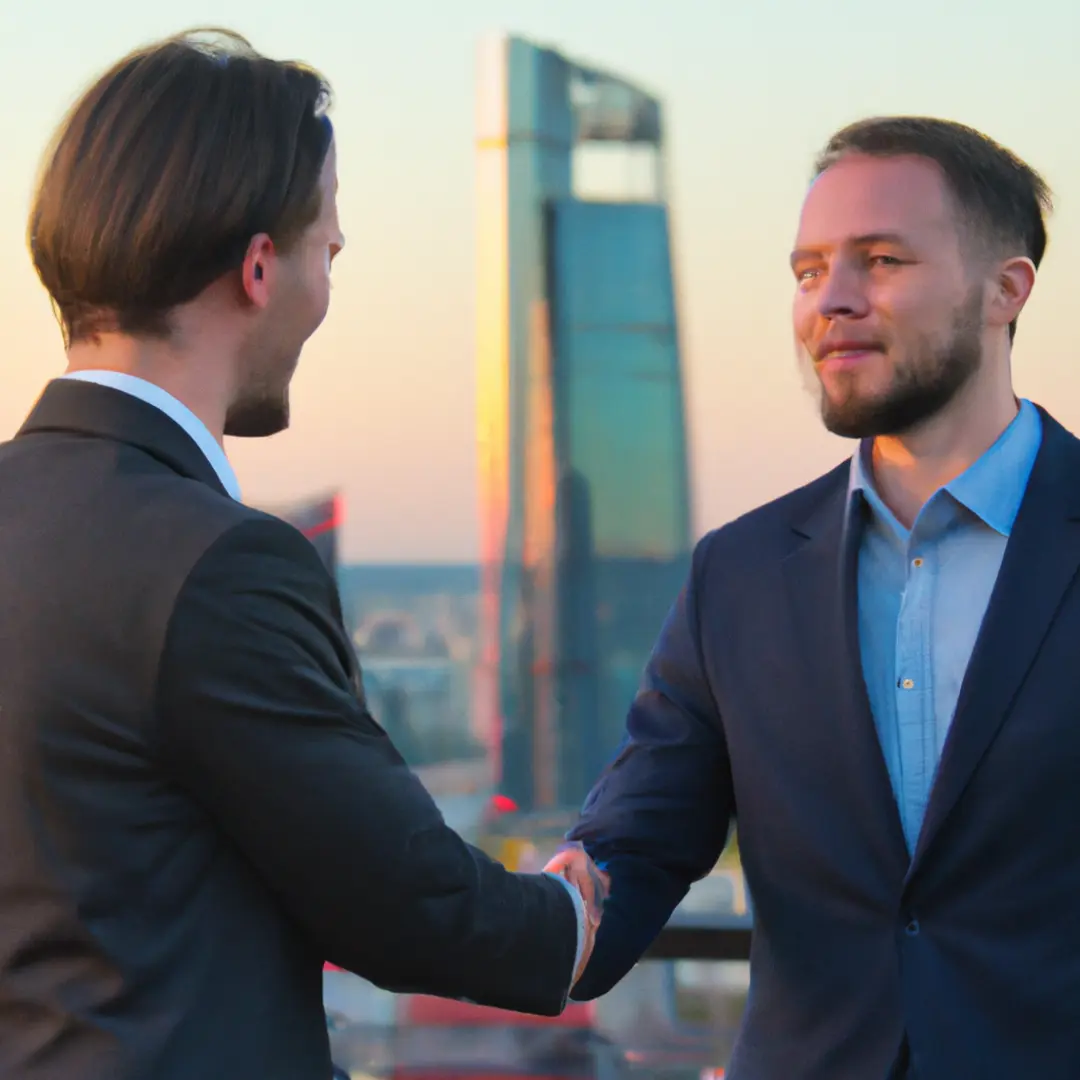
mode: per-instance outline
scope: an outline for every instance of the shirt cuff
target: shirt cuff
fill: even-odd
[[[578,889],[565,878],[558,874],[548,872],[548,876],[553,877],[566,887],[573,901],[578,921],[576,954],[571,974],[571,985],[580,964],[586,938],[586,911],[584,901]]]

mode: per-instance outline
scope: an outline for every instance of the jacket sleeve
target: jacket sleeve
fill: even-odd
[[[584,1001],[602,995],[626,975],[658,935],[693,883],[712,871],[725,845],[734,807],[727,749],[718,708],[705,673],[699,634],[698,581],[709,537],[696,548],[689,579],[671,610],[648,662],[639,691],[629,711],[622,748],[590,793],[569,839],[581,841],[597,863],[611,875],[611,889],[590,963],[571,995]]]
[[[445,824],[437,807],[364,706],[349,645],[336,614],[336,591],[311,544],[290,526],[269,517],[239,524],[217,541],[195,566],[177,599],[159,670],[157,741],[163,764],[241,851],[324,958],[392,991],[426,993],[551,1016],[563,1009],[574,965],[578,930],[575,906],[563,883],[545,875],[515,875],[464,842]]]

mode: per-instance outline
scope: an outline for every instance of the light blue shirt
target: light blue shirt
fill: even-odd
[[[873,488],[870,440],[865,440],[851,460],[849,492],[861,492],[871,509],[858,552],[858,619],[862,668],[876,727],[901,817],[909,852],[915,852],[942,748],[952,722],[962,684],[1042,438],[1042,420],[1036,408],[1025,399],[1015,419],[985,454],[926,501],[909,532],[893,515]]]
[[[195,442],[209,462],[226,491],[234,499],[240,502],[241,494],[238,479],[222,447],[199,418],[183,403],[154,383],[126,373],[107,370],[84,370],[65,374],[62,378],[93,383],[123,392],[157,408],[168,416]]]
[[[214,470],[227,493],[238,502],[241,497],[240,486],[235,473],[222,447],[199,418],[179,400],[155,384],[130,374],[106,370],[84,370],[67,374],[61,377],[105,386],[128,394],[157,408],[168,416],[183,429],[201,450]],[[574,971],[578,969],[586,938],[586,913],[583,899],[577,889],[562,876],[551,874],[565,886],[573,901],[577,918],[577,941]]]

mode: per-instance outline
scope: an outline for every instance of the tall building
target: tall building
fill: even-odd
[[[681,363],[672,265],[661,106],[656,99],[627,81],[515,36],[485,40],[480,49],[478,100],[478,356],[482,537],[481,665],[476,700],[492,748],[499,758],[500,790],[526,809],[576,806],[615,749],[647,655],[687,571],[691,544],[690,501]],[[589,195],[582,188],[606,171],[606,191]]]

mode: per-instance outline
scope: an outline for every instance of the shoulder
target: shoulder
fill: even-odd
[[[193,574],[210,572],[226,563],[233,572],[256,568],[260,559],[302,566],[316,576],[329,576],[312,544],[292,525],[273,515],[241,503],[201,483],[177,477],[173,483],[148,484],[140,503],[138,530],[159,542],[162,559],[171,560],[180,580],[188,580]]]
[[[287,693],[302,696],[313,682],[326,682],[363,700],[359,671],[342,619],[336,584],[311,543],[296,528],[269,514],[252,512],[234,515],[195,560],[177,592],[166,629],[159,668],[159,701],[177,697],[177,687],[195,681],[208,693],[212,687],[248,687],[253,701],[275,686],[279,697]]]
[[[1042,406],[1035,404],[1034,408],[1040,419],[1041,435],[1039,448],[1052,458],[1058,458],[1068,463],[1072,470],[1080,470],[1080,439]]]
[[[224,603],[242,599],[296,603],[298,595],[336,609],[336,584],[311,542],[294,526],[271,514],[240,505],[206,519],[206,531],[185,575],[180,600],[202,591],[211,591]]]
[[[245,505],[205,485],[180,478],[147,486],[137,512],[124,523],[146,551],[155,552],[156,573],[140,573],[164,618],[165,644],[177,644],[178,636],[207,641],[227,626],[244,633],[271,628],[277,623],[313,622],[326,634],[341,619],[336,584],[310,541],[295,527],[273,515]]]
[[[730,522],[707,533],[698,543],[694,557],[695,573],[706,572],[737,558],[740,566],[778,561],[790,552],[797,527],[847,489],[850,465],[848,458],[827,473],[804,485],[750,511]]]

